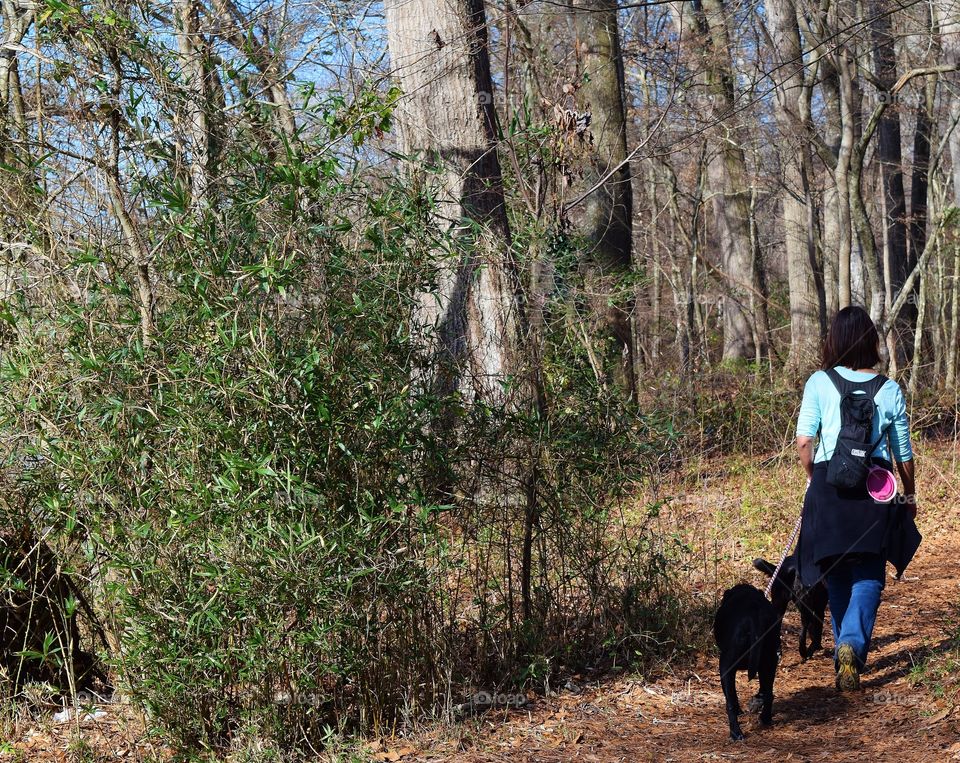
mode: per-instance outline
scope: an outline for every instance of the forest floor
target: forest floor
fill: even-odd
[[[763,729],[752,713],[740,718],[747,738],[742,742],[730,741],[715,657],[706,653],[682,669],[653,681],[624,678],[603,682],[575,694],[568,693],[537,702],[533,708],[496,718],[488,716],[475,734],[441,749],[409,759],[469,763],[484,761],[522,762],[585,761],[589,762],[734,760],[751,761],[897,761],[904,763],[960,760],[960,715],[951,698],[939,697],[940,687],[917,682],[924,660],[957,646],[948,636],[956,627],[956,609],[960,594],[956,575],[960,536],[954,534],[930,538],[903,582],[889,581],[879,616],[870,667],[860,693],[839,695],[834,689],[831,658],[821,655],[802,664],[797,651],[798,627],[795,613],[785,622],[784,649],[775,684],[774,725]],[[744,674],[738,674],[738,693],[743,703],[757,691],[756,682],[748,683]]]
[[[869,667],[858,694],[837,694],[831,656],[822,654],[802,663],[798,652],[799,616],[792,607],[784,621],[782,657],[775,682],[774,725],[763,728],[753,713],[740,718],[746,738],[743,742],[730,741],[714,650],[711,646],[646,676],[623,676],[576,687],[507,713],[490,714],[455,733],[413,744],[421,751],[395,758],[388,751],[408,752],[412,745],[387,746],[378,759],[502,763],[737,760],[748,761],[862,761],[912,763],[960,760],[960,511],[960,493],[955,486],[958,454],[953,443],[920,447],[919,525],[925,541],[902,581],[888,578],[875,631]],[[674,497],[665,519],[667,531],[683,529],[693,557],[691,586],[713,597],[738,578],[762,586],[766,579],[749,568],[756,555],[776,560],[793,526],[803,485],[799,467],[785,460],[760,470],[736,463],[710,474],[701,473],[692,492]],[[758,685],[738,672],[738,693],[743,703],[755,693]],[[833,648],[828,620],[823,646]]]
[[[831,657],[821,654],[801,663],[797,648],[800,618],[792,608],[784,621],[783,654],[776,678],[773,727],[763,728],[752,713],[740,719],[747,738],[741,742],[730,741],[708,619],[697,623],[700,634],[648,670],[592,679],[573,675],[561,692],[534,698],[522,709],[491,712],[456,725],[436,725],[402,738],[384,739],[335,757],[340,760],[518,763],[735,760],[750,761],[860,761],[912,763],[960,760],[960,492],[955,485],[959,455],[955,443],[919,444],[920,486],[918,523],[925,541],[902,581],[888,579],[878,619],[869,667],[860,693],[839,695],[834,691]],[[777,559],[796,519],[804,481],[792,460],[756,457],[691,465],[685,477],[674,484],[650,486],[639,502],[665,501],[655,520],[662,537],[678,540],[685,553],[680,581],[688,590],[693,610],[711,612],[722,589],[741,579],[762,586],[765,580],[750,568],[754,556]],[[0,741],[0,761],[149,761],[167,759],[169,752],[144,740],[142,726],[120,707],[105,706],[101,716],[56,724],[51,713],[30,716],[11,726],[16,731]],[[736,683],[743,704],[757,691],[741,672]],[[828,622],[823,646],[832,646]]]

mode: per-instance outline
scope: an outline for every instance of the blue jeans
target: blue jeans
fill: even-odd
[[[826,577],[835,649],[841,644],[846,643],[852,647],[857,657],[860,671],[864,667],[885,580],[885,559],[878,554],[864,554],[824,566],[827,571]]]

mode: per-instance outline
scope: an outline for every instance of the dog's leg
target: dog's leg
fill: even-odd
[[[811,635],[811,641],[808,653],[811,656],[822,649],[822,639],[824,624],[822,615],[818,618],[815,613],[811,619],[810,627]]]
[[[759,694],[762,698],[762,707],[760,713],[760,722],[764,725],[772,725],[773,686],[777,666],[775,660],[767,664],[763,665],[759,673],[760,690]]]
[[[811,631],[812,637],[810,651],[811,656],[816,652],[822,649],[822,640],[824,628],[826,604],[825,598],[814,602],[814,605],[810,608],[811,614]]]
[[[818,583],[818,586],[813,589],[815,595],[811,603],[811,612],[813,616],[813,624],[812,628],[813,636],[813,644],[811,650],[811,654],[822,649],[822,640],[825,624],[825,615],[828,604],[828,595],[824,583]]]
[[[720,665],[720,672],[721,686],[724,694],[731,739],[738,741],[744,738],[743,734],[738,721],[738,715],[742,712],[737,698],[735,663],[728,663],[721,654]]]
[[[813,653],[813,648],[807,646],[807,639],[809,628],[810,618],[806,608],[801,608],[800,612],[801,616],[801,627],[799,639],[799,648],[801,659],[804,663]],[[813,635],[811,631],[811,637]]]

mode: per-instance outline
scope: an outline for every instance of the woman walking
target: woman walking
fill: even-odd
[[[809,481],[804,501],[802,528],[797,550],[802,582],[810,585],[823,578],[828,590],[835,650],[836,686],[839,691],[858,690],[885,582],[891,531],[898,511],[902,512],[904,503],[884,504],[872,499],[865,485],[851,488],[836,487],[827,480],[828,464],[835,451],[841,426],[841,399],[843,394],[868,395],[875,404],[870,440],[873,464],[892,470],[891,455],[895,459],[903,490],[903,501],[913,517],[916,513],[913,455],[904,396],[898,384],[873,370],[879,362],[879,335],[870,317],[861,307],[844,307],[832,321],[823,352],[823,369],[814,373],[806,382],[797,427],[797,450]]]

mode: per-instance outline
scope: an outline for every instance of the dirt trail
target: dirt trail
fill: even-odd
[[[732,760],[755,761],[860,761],[918,763],[960,759],[960,711],[922,685],[910,682],[911,669],[932,652],[944,651],[957,624],[958,583],[957,560],[960,555],[960,534],[953,516],[934,530],[920,525],[926,540],[902,582],[889,578],[877,623],[869,670],[863,677],[864,691],[855,695],[839,695],[834,691],[831,657],[821,655],[801,664],[797,648],[799,618],[792,608],[784,622],[783,653],[775,685],[774,726],[762,729],[752,713],[741,718],[746,740],[738,743],[728,740],[723,698],[718,682],[716,657],[704,655],[682,673],[648,684],[621,678],[575,695],[568,693],[539,701],[526,711],[486,718],[481,734],[452,750],[421,756],[420,760],[478,763],[482,761],[543,762],[580,760],[598,762]],[[738,690],[742,703],[755,693],[758,684],[738,673]],[[824,646],[833,645],[828,623]]]

